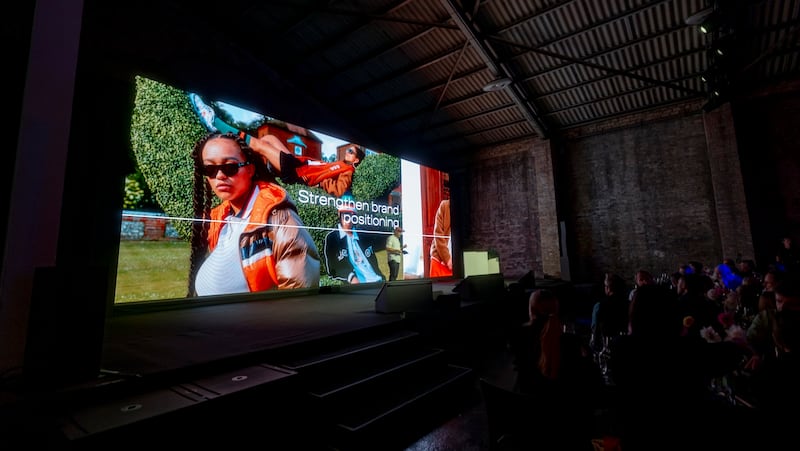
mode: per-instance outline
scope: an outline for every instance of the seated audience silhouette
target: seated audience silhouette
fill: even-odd
[[[548,424],[543,430],[550,431],[542,436],[542,449],[592,449],[591,441],[594,430],[594,410],[599,405],[603,388],[603,379],[599,369],[592,359],[591,354],[579,336],[571,333],[564,333],[559,311],[559,300],[553,292],[545,289],[533,291],[529,299],[529,321],[520,327],[510,343],[514,357],[514,367],[517,373],[515,389],[534,397]],[[553,446],[558,448],[548,448],[547,441]]]
[[[756,407],[761,415],[762,427],[753,430],[766,431],[764,435],[759,434],[759,444],[761,449],[787,449],[788,444],[797,441],[797,418],[796,409],[800,402],[800,386],[797,381],[800,380],[800,310],[789,309],[776,312],[772,328],[776,355],[774,359],[765,360],[762,365],[752,376],[752,392]]]
[[[736,368],[742,358],[742,351],[732,342],[708,343],[698,334],[682,335],[683,325],[675,303],[675,295],[671,290],[655,285],[639,287],[631,305],[629,335],[617,337],[611,342],[609,368],[616,390],[616,405],[621,448],[626,451],[669,449],[720,449],[722,424],[726,407],[718,403],[709,389],[711,378],[724,375]],[[674,417],[664,417],[664,412],[674,412]]]
[[[629,291],[624,280],[618,274],[607,273],[604,278],[604,296],[594,304],[592,315],[591,328],[592,335],[591,340],[592,348],[596,351],[600,351],[604,345],[604,341],[619,335],[627,333],[628,329]]]

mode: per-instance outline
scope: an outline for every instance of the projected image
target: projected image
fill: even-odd
[[[447,174],[353,142],[189,92],[143,77],[137,77],[135,103],[131,118],[131,149],[136,171],[127,176],[114,303],[190,298],[229,294],[383,282],[394,279],[442,277],[449,258],[449,228],[443,227],[440,204],[447,198]]]

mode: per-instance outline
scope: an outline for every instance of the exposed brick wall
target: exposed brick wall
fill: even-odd
[[[642,126],[649,123],[662,121],[667,118],[682,117],[688,115],[693,115],[700,111],[705,101],[701,99],[674,104],[637,113],[619,117],[612,120],[598,121],[594,123],[565,130],[562,136],[568,140],[573,140],[593,135],[602,134],[606,134],[613,131]]]
[[[535,169],[537,164],[533,153],[534,141],[524,141],[482,151],[468,172],[470,221],[469,234],[465,237],[464,250],[496,250],[500,257],[500,270],[506,278],[518,278],[530,271],[543,272],[540,236],[540,216]],[[538,145],[548,146],[547,143],[537,142]]]
[[[714,196],[721,246],[722,257],[755,259],[747,205],[733,119],[730,104],[726,104],[703,115],[707,142],[709,163],[711,170]]]
[[[798,151],[800,136],[800,80],[777,85],[733,106],[741,163],[755,252],[756,262],[763,265],[774,261],[776,252],[784,235],[790,235],[796,243],[800,243],[800,155]]]
[[[605,271],[618,272],[628,280],[639,267],[656,272],[671,272],[687,260],[698,260],[712,265],[722,256],[702,112],[687,113],[688,107],[673,106],[663,110],[660,119],[657,113],[649,112],[600,127],[594,124],[590,130],[573,130],[560,149],[551,151],[551,142],[533,139],[483,151],[468,175],[470,182],[470,226],[465,249],[495,249],[500,256],[501,271],[507,278],[515,278],[533,269],[539,275],[560,276],[559,221],[566,222],[567,245],[570,256],[570,280],[577,282],[597,282]],[[554,175],[553,158],[558,158],[559,173]],[[558,206],[555,201],[558,188]]]
[[[536,189],[536,193],[538,206],[537,210],[539,223],[539,235],[538,240],[542,255],[542,274],[537,273],[537,277],[550,276],[561,278],[561,256],[555,186],[553,153],[550,141],[542,142],[537,140],[532,142]]]
[[[692,259],[711,264],[719,258],[720,245],[702,115],[698,114],[660,121],[567,142],[563,156],[565,200],[564,217],[567,224],[568,241],[571,254],[571,277],[573,281],[594,282],[601,280],[603,272],[617,272],[629,281],[637,269],[644,268],[656,273],[675,271],[681,263]]]
[[[693,259],[712,267],[726,257],[754,258],[761,269],[774,259],[773,247],[784,233],[800,241],[800,158],[796,157],[799,138],[800,90],[790,89],[777,95],[764,95],[739,100],[730,109],[726,104],[710,112],[702,113],[703,100],[670,106],[566,131],[562,136],[563,143],[551,151],[551,142],[534,139],[484,150],[466,173],[469,189],[469,225],[465,228],[464,249],[495,249],[499,254],[502,273],[512,279],[532,270],[557,277],[558,223],[564,221],[570,266],[569,279],[576,283],[598,283],[606,271],[617,272],[630,282],[636,270],[642,267],[656,273],[676,271],[679,265]]]

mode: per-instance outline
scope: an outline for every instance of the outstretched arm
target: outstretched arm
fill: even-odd
[[[324,189],[328,193],[337,197],[341,197],[346,192],[350,189],[352,182],[352,172],[342,172],[337,176],[321,180],[319,183],[320,188]]]

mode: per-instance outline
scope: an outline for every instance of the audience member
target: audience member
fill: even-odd
[[[775,284],[779,283],[784,273],[773,269],[766,272],[763,278],[762,287],[764,291],[774,291]]]
[[[652,274],[648,271],[643,269],[639,269],[636,273],[634,277],[634,287],[629,293],[628,298],[629,302],[633,297],[637,288],[643,285],[651,284],[655,283],[655,279]]]
[[[782,240],[782,246],[778,252],[777,257],[785,272],[796,274],[800,271],[800,253],[794,244],[791,237],[785,236]]]
[[[739,296],[741,306],[741,310],[737,314],[743,319],[751,318],[757,311],[758,300],[763,288],[761,281],[755,276],[750,275],[743,277],[741,285],[736,290]]]
[[[765,361],[762,367],[753,375],[752,382],[754,401],[764,423],[760,427],[753,425],[753,430],[765,432],[758,435],[760,449],[788,449],[797,439],[797,418],[796,409],[800,402],[800,333],[800,310],[782,310],[775,314],[772,333],[776,352],[775,358]]]
[[[758,306],[759,311],[753,319],[748,327],[746,337],[748,345],[753,353],[746,363],[744,368],[751,371],[755,371],[759,369],[764,360],[774,356],[774,345],[772,337],[772,330],[776,311],[775,294],[773,291],[765,291],[760,295]]]
[[[716,283],[726,291],[735,290],[741,284],[742,280],[738,273],[735,263],[730,259],[724,259],[723,262],[717,265],[714,270],[714,279]]]
[[[674,290],[678,295],[683,294],[680,290],[678,285],[679,281],[684,274],[683,272],[677,271],[673,272],[670,276],[670,289]]]
[[[678,281],[678,286],[676,302],[676,312],[679,318],[683,319],[689,317],[691,317],[687,324],[685,333],[690,334],[698,334],[701,329],[713,324],[721,310],[714,301],[710,300],[705,294],[713,283],[707,275],[692,273],[680,277]]]
[[[784,278],[774,287],[776,306],[776,311],[787,310],[800,310],[800,277],[797,275],[790,275]]]
[[[765,291],[762,296],[768,293],[772,293],[774,300],[774,309],[768,306],[765,310],[758,313],[749,326],[747,332],[747,338],[753,354],[745,365],[746,370],[757,371],[765,359],[771,359],[774,355],[774,345],[772,334],[775,313],[781,310],[800,310],[800,284],[798,284],[797,276],[779,276],[775,273],[768,272],[765,279],[774,277],[778,281],[773,285],[770,281],[768,285],[773,291]],[[769,296],[764,302],[769,306]]]
[[[591,324],[591,342],[593,350],[598,351],[604,346],[604,341],[628,332],[628,313],[629,303],[627,295],[628,291],[625,282],[618,274],[606,273],[604,280],[604,296],[596,302],[593,308]]]
[[[577,335],[563,332],[558,299],[551,290],[539,289],[532,293],[529,299],[529,321],[517,329],[511,341],[511,348],[514,355],[514,365],[517,375],[515,390],[535,396],[540,401],[543,409],[552,409],[553,427],[563,428],[561,449],[592,450],[591,441],[594,431],[594,410],[599,405],[603,388],[603,378],[589,351]]]
[[[750,259],[744,259],[739,262],[738,267],[739,275],[744,279],[749,277],[753,279],[752,282],[760,282],[762,278],[761,274],[756,271],[756,264],[754,260]]]
[[[654,285],[640,288],[631,303],[629,335],[617,337],[611,344],[610,372],[617,391],[617,417],[619,421],[621,449],[628,451],[663,449],[720,449],[720,429],[724,423],[725,413],[714,399],[709,388],[711,378],[723,375],[737,368],[742,356],[738,347],[732,342],[708,343],[699,335],[682,335],[682,322],[674,307],[674,294],[665,288]],[[678,412],[680,421],[661,421],[664,412]]]

